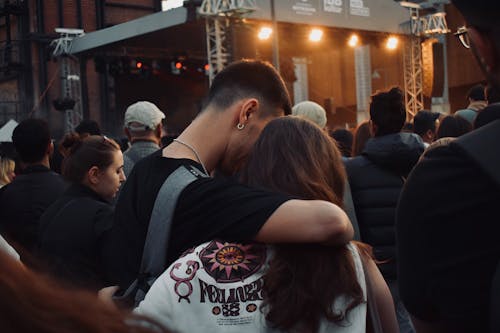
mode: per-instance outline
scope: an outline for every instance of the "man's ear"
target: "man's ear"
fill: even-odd
[[[426,136],[431,140],[434,140],[435,136],[435,132],[430,129],[429,128],[426,132]]]
[[[473,27],[468,28],[468,33],[470,40],[479,62],[481,66],[489,72],[494,69],[498,65],[495,61],[495,53],[494,42],[486,35],[481,33]]]
[[[126,127],[124,129],[124,133],[127,137],[128,141],[132,140],[131,139],[131,137],[129,129]]]
[[[254,98],[250,98],[245,100],[244,100],[242,104],[241,105],[238,120],[239,124],[244,125],[248,124],[247,123],[249,118],[255,116],[257,111],[259,110],[260,104],[258,100]]]
[[[163,126],[160,122],[160,125],[159,123],[155,129],[155,136],[160,139],[162,138],[162,134]]]
[[[99,183],[100,177],[100,171],[98,167],[96,166],[92,166],[87,172],[88,180],[90,184],[95,185]]]

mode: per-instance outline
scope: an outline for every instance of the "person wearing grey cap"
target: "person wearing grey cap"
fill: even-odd
[[[129,149],[125,151],[123,155],[124,159],[124,174],[128,177],[136,162],[145,157],[157,151],[160,147],[162,131],[163,126],[162,121],[165,117],[164,113],[153,103],[146,101],[139,101],[129,106],[125,112],[124,123],[125,127],[124,131],[131,145]]]
[[[292,111],[292,115],[302,117],[307,119],[313,122],[323,129],[325,128],[327,121],[326,112],[324,108],[320,105],[314,102],[310,101],[304,101],[300,102],[293,106]]]

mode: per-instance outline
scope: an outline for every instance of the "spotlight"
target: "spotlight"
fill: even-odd
[[[324,32],[320,29],[315,28],[313,29],[312,29],[309,35],[309,40],[313,42],[318,42],[322,39],[323,33]]]
[[[348,41],[348,45],[351,47],[356,47],[359,43],[359,39],[358,35],[354,34],[352,34],[349,39]]]
[[[389,50],[395,50],[397,48],[399,41],[398,37],[392,36],[388,38],[386,44],[386,48]]]
[[[258,38],[261,40],[265,40],[269,39],[272,33],[272,28],[268,27],[262,27],[259,32],[258,34]]]

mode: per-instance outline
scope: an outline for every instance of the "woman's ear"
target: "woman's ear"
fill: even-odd
[[[98,167],[96,166],[92,166],[87,172],[87,174],[88,180],[91,185],[95,185],[99,183],[100,179],[100,171]]]

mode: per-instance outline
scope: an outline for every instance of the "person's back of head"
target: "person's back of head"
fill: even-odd
[[[350,252],[346,247],[332,248],[311,244],[293,244],[291,245],[277,245],[274,249],[274,255],[264,276],[264,285],[263,289],[266,318],[272,326],[284,331],[292,331],[299,329],[309,332],[317,331],[323,319],[341,325],[344,320],[349,317],[349,312],[363,302],[363,293],[357,279]],[[333,140],[321,129],[310,121],[296,117],[282,117],[271,121],[263,130],[242,173],[243,181],[250,185],[284,193],[300,198],[326,200],[342,206],[345,180],[346,176],[341,156]],[[347,296],[346,308],[337,312],[332,310],[332,303],[340,296]],[[315,279],[310,279],[310,274],[315,274]]]
[[[415,115],[414,120],[414,133],[419,134],[425,142],[430,143],[435,139],[436,134],[437,122],[439,118],[440,114],[439,113],[426,110],[421,110]]]
[[[12,136],[12,140],[16,150],[22,162],[28,164],[40,163],[44,158],[50,154],[51,138],[48,124],[45,120],[41,119],[30,118],[23,121],[14,129]]]
[[[468,99],[472,101],[484,101],[486,100],[485,95],[485,87],[481,84],[477,84],[479,85],[476,85],[471,88],[470,89],[467,94]]]
[[[231,106],[236,102],[244,98],[254,97],[258,99],[262,104],[259,109],[259,117],[279,116],[282,111],[286,115],[291,114],[291,107],[290,98],[285,83],[277,71],[269,63],[257,60],[242,60],[230,64],[216,75],[210,87],[204,110],[210,106],[217,110],[223,111]]]
[[[455,138],[465,134],[471,131],[472,127],[470,123],[465,119],[458,115],[449,115],[443,118],[437,131],[437,139],[448,137],[453,137]]]
[[[93,135],[101,135],[101,131],[99,125],[96,121],[92,120],[82,120],[76,128],[75,126],[75,132],[84,137],[86,136]]]
[[[335,140],[339,149],[341,153],[344,157],[351,157],[352,153],[353,139],[353,134],[348,130],[343,128],[339,128],[330,132],[330,136]]]
[[[302,101],[293,106],[292,111],[292,115],[296,116],[303,117],[317,124],[321,128],[325,128],[327,121],[326,112],[324,108],[320,105],[314,102],[310,101]]]
[[[165,119],[165,114],[153,103],[146,101],[139,101],[130,105],[125,112],[124,119],[125,132],[127,136],[132,143],[137,139],[150,139],[159,144],[162,134],[162,120]]]
[[[395,87],[386,92],[380,92],[372,96],[370,106],[370,117],[373,129],[373,135],[376,137],[400,132],[406,120],[406,113],[403,93],[400,88]]]
[[[496,89],[490,84],[485,88],[485,96],[487,100],[488,104],[500,103],[500,92]]]

